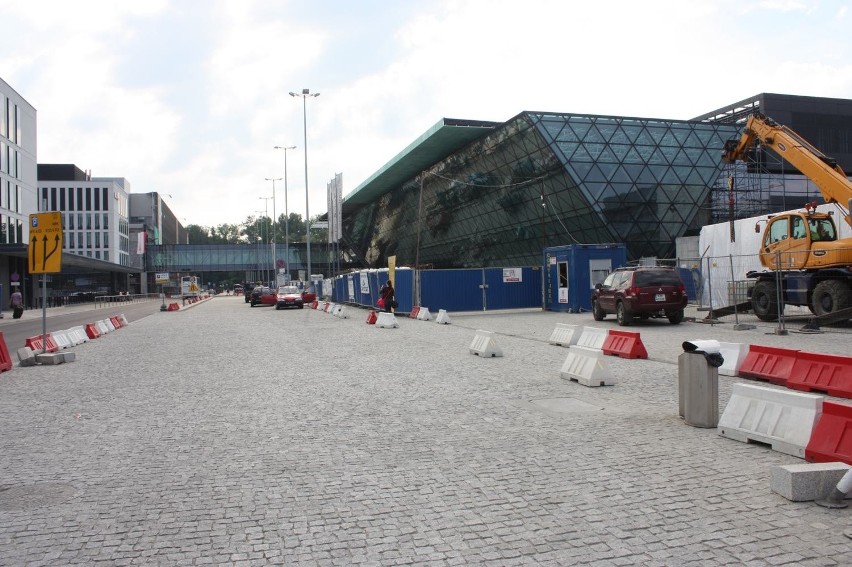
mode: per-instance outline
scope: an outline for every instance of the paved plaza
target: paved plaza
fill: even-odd
[[[728,324],[646,322],[630,328],[641,333],[649,360],[607,359],[619,383],[593,389],[559,377],[568,350],[547,343],[557,322],[619,328],[611,318],[596,324],[590,315],[540,312],[452,314],[450,326],[398,317],[399,329],[383,329],[365,324],[366,311],[350,308],[348,320],[310,309],[283,311],[246,305],[241,297],[219,296],[184,311],[157,313],[75,349],[76,363],[15,369],[0,375],[0,565],[507,565],[804,565],[852,565],[852,509],[830,510],[808,502],[791,502],[770,490],[770,471],[774,466],[805,462],[760,445],[739,443],[719,436],[714,429],[691,428],[678,417],[677,362],[683,340],[701,338],[848,354],[852,332],[847,328],[819,334],[775,334],[773,325],[737,332]],[[480,358],[467,351],[477,329],[493,331],[504,357]],[[719,377],[720,408],[725,408],[733,384],[747,380]]]

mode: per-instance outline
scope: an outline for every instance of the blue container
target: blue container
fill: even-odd
[[[546,272],[544,295],[545,310],[579,313],[591,310],[591,295],[596,283],[600,283],[612,270],[626,264],[627,257],[626,246],[620,243],[610,244],[579,244],[544,248],[544,264]]]

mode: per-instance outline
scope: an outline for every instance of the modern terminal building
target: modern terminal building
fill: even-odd
[[[397,265],[445,268],[541,265],[543,248],[568,244],[625,243],[629,259],[674,257],[676,238],[695,234],[706,224],[751,213],[749,207],[730,207],[728,175],[780,176],[780,185],[769,183],[733,196],[761,210],[782,210],[812,201],[819,191],[787,165],[765,171],[724,165],[720,158],[725,141],[738,136],[749,113],[761,112],[792,128],[844,163],[852,159],[852,101],[783,95],[763,94],[690,120],[681,120],[536,112],[523,112],[504,123],[443,119],[343,199],[343,251],[353,263],[379,268],[387,265],[388,257],[395,256]]]

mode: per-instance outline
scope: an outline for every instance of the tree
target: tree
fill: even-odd
[[[208,244],[210,240],[210,229],[203,226],[192,224],[188,224],[186,228],[188,235],[188,244]]]

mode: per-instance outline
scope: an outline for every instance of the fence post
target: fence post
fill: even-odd
[[[784,324],[784,303],[782,299],[783,294],[782,287],[783,282],[781,275],[782,266],[781,261],[781,254],[779,249],[776,253],[776,297],[778,317],[778,324],[775,331],[775,335],[786,335],[788,334]]]

